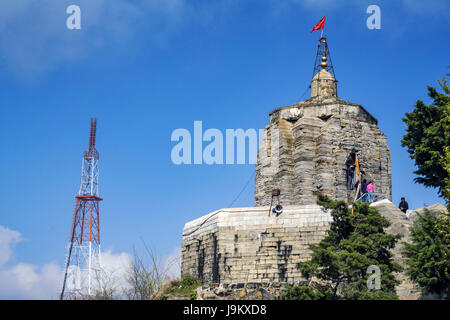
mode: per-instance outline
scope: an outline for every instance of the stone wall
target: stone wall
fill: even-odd
[[[284,205],[313,204],[318,193],[323,193],[334,199],[343,200],[354,197],[354,192],[347,193],[346,180],[346,160],[353,148],[359,149],[358,156],[363,178],[374,181],[375,191],[380,198],[392,200],[390,152],[387,143],[387,139],[377,126],[377,121],[360,106],[337,100],[330,104],[326,103],[317,105],[299,104],[292,107],[277,109],[271,115],[271,122],[265,129],[265,134],[259,150],[256,166],[255,187],[255,206],[269,205],[271,201],[270,190],[275,189],[281,189],[280,201]]]
[[[236,285],[249,284],[297,284],[304,280],[297,268],[297,262],[310,258],[309,245],[318,243],[325,236],[332,217],[315,204],[318,192],[339,200],[353,200],[356,192],[347,190],[346,162],[352,150],[356,147],[363,178],[373,181],[378,200],[392,198],[390,153],[386,137],[377,126],[377,120],[362,106],[337,98],[337,80],[324,68],[313,77],[311,85],[311,98],[292,105],[276,109],[270,113],[270,123],[265,129],[255,168],[255,208],[222,209],[187,223],[183,231],[181,276],[194,276],[206,284]],[[268,215],[272,189],[280,189],[281,193],[274,205],[279,201],[285,208],[280,216]]]
[[[256,164],[255,187],[255,206],[269,205],[272,199],[271,189],[281,189],[280,201],[282,205],[294,205],[315,203],[316,194],[322,193],[339,200],[353,200],[356,192],[347,190],[346,161],[353,148],[357,148],[360,167],[364,178],[373,181],[378,199],[392,199],[390,152],[386,137],[377,126],[377,121],[364,107],[338,98],[336,80],[326,70],[322,70],[314,76],[311,85],[311,98],[289,106],[276,109],[270,113],[270,123],[265,129]]]
[[[186,224],[183,233],[182,256],[182,276],[190,275],[200,279],[204,283],[267,283],[275,282],[297,284],[301,279],[300,273],[296,266],[299,261],[307,258],[310,254],[309,245],[320,241],[325,235],[331,220],[330,214],[323,211],[318,205],[306,205],[304,206],[291,206],[285,207],[283,213],[277,217],[273,214],[268,216],[269,207],[222,209],[190,222]]]
[[[268,216],[269,207],[221,209],[187,223],[183,231],[181,277],[192,276],[202,280],[203,284],[221,292],[225,289],[230,295],[234,290],[267,288],[274,288],[272,293],[279,297],[280,289],[286,284],[296,285],[305,283],[297,267],[297,262],[310,259],[309,245],[319,243],[325,236],[333,217],[316,205],[303,205],[301,206],[287,206],[279,216],[272,214]],[[410,240],[409,231],[415,216],[408,217],[395,206],[387,199],[370,204],[391,222],[391,226],[385,231],[389,233],[400,233],[403,237],[393,250],[395,261],[406,267],[401,251],[401,242]],[[395,276],[402,282],[396,289],[400,299],[424,299],[416,285],[402,272]],[[436,215],[446,210],[443,205],[434,205],[429,207]]]

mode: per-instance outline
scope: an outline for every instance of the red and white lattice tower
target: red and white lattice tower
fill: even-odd
[[[96,119],[91,119],[89,147],[84,152],[83,156],[80,188],[76,198],[76,204],[74,213],[70,239],[68,246],[68,253],[65,268],[64,279],[60,299],[88,299],[96,295],[102,288],[102,271],[100,240],[99,204],[102,199],[98,196],[98,179],[99,173],[98,169],[99,153],[95,148],[96,130]]]

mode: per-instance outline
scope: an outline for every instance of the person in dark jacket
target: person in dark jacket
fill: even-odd
[[[407,211],[409,207],[408,208],[408,203],[406,202],[404,196],[403,198],[402,196],[401,201],[399,205],[399,209],[406,214]]]
[[[367,200],[367,180],[365,179],[363,179],[363,182],[361,184],[361,190],[362,198],[362,202],[366,202]]]
[[[355,181],[354,178],[355,164],[357,149],[353,148],[347,158],[346,163],[346,174],[347,186],[347,190],[353,190],[354,185]]]
[[[353,189],[354,173],[354,165],[351,165],[347,167],[346,175],[347,183],[347,190],[351,190]]]

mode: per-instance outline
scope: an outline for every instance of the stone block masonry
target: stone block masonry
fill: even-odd
[[[340,200],[354,200],[355,191],[348,191],[346,174],[347,160],[353,148],[356,148],[363,179],[373,182],[378,199],[392,199],[390,150],[387,144],[387,139],[377,126],[377,121],[363,106],[339,99],[336,95],[336,81],[331,81],[324,85],[334,87],[318,92],[312,92],[311,98],[287,107],[278,108],[270,113],[270,123],[264,130],[264,136],[258,152],[255,180],[255,206],[263,206],[271,204],[271,189],[281,189],[280,201],[282,205],[295,205],[315,203],[316,195],[321,193]],[[326,79],[335,80],[325,69],[317,73]],[[321,79],[314,79],[311,85],[316,81]]]
[[[294,284],[301,281],[301,275],[297,267],[298,262],[308,257],[310,252],[309,245],[317,243],[325,236],[332,218],[328,212],[324,212],[318,205],[287,206],[279,217],[273,214],[268,217],[269,207],[245,208],[222,209],[195,220],[187,223],[183,231],[182,258],[182,276],[192,275],[199,279],[204,283],[221,283],[225,284],[240,283],[267,283],[277,282]]]
[[[327,69],[328,53],[326,39],[321,38],[318,45],[325,44],[325,50],[320,64],[322,69],[315,74],[311,82],[311,98],[286,107],[277,108],[270,113],[270,122],[265,129],[255,168],[255,179],[254,208],[221,209],[187,223],[183,231],[181,276],[195,276],[206,285],[213,284],[241,288],[250,284],[268,285],[297,284],[304,282],[297,267],[298,262],[310,259],[310,245],[319,243],[326,235],[333,217],[316,204],[317,194],[324,194],[333,199],[352,201],[355,196],[355,190],[347,190],[353,185],[349,159],[351,158],[352,150],[356,150],[363,178],[373,182],[378,200],[385,199],[386,203],[381,203],[381,207],[398,216],[398,208],[392,205],[391,166],[390,153],[386,137],[377,126],[377,120],[361,105],[339,99],[337,93],[337,81]],[[279,189],[281,193],[274,204],[280,203],[285,209],[278,217],[272,213],[268,216],[273,189]],[[403,286],[402,296],[411,296],[411,286]]]
[[[183,231],[181,277],[192,276],[201,280],[204,285],[214,288],[218,286],[234,289],[270,287],[281,288],[286,284],[297,285],[306,283],[297,267],[298,262],[308,260],[311,253],[309,246],[320,242],[326,235],[332,220],[330,213],[323,211],[319,205],[303,205],[299,206],[287,206],[279,216],[268,216],[269,207],[235,208],[218,210],[185,224]],[[392,250],[395,261],[405,267],[405,258],[402,254],[402,241],[410,241],[409,230],[414,220],[414,214],[410,217],[402,212],[390,200],[385,199],[371,204],[385,217],[391,222],[391,226],[386,230],[388,233],[401,234],[402,238]],[[423,298],[418,287],[403,272],[395,275],[402,282],[396,289],[400,299],[418,299]],[[447,211],[444,206],[438,204],[427,207],[436,215]]]

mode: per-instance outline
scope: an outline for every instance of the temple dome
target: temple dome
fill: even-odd
[[[311,82],[311,98],[316,97],[337,97],[337,81],[330,72],[325,69],[319,70],[319,72],[315,74]]]

